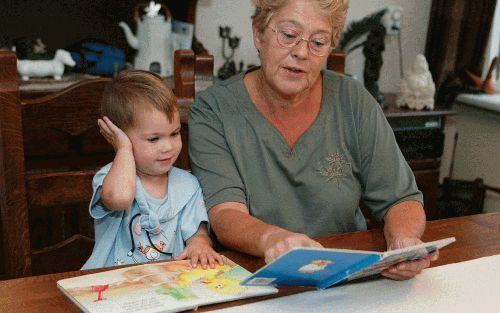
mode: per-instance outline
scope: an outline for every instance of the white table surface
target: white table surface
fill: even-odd
[[[403,312],[407,313],[416,312],[451,312],[455,313],[468,312],[500,312],[500,254],[498,255],[426,269],[414,279],[406,281],[394,281],[387,279],[380,279],[357,283],[353,283],[324,290],[318,290],[220,310],[219,312],[330,312]]]

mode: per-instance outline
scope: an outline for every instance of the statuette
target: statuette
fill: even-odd
[[[406,107],[417,110],[421,110],[425,108],[432,110],[434,109],[434,101],[435,87],[426,59],[423,55],[419,54],[416,58],[414,63],[411,69],[401,81],[400,90],[401,93],[396,102],[397,107]]]

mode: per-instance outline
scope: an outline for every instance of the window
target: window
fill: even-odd
[[[497,3],[491,29],[491,31],[488,45],[486,49],[485,56],[483,68],[483,78],[486,76],[489,69],[490,64],[494,57],[499,56],[500,58],[500,4],[498,1]],[[494,80],[500,81],[499,74],[500,76],[500,60],[498,60],[496,70],[496,74],[494,73]]]

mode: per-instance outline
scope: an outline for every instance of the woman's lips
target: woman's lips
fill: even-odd
[[[294,76],[301,76],[305,74],[305,71],[300,68],[294,67],[284,67],[288,74]]]

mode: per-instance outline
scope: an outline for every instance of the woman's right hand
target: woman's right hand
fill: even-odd
[[[105,115],[102,119],[98,119],[98,124],[100,132],[103,136],[113,147],[116,152],[121,149],[125,148],[128,149],[132,149],[132,145],[130,139],[125,133],[125,132],[115,125]]]
[[[209,218],[212,230],[216,235],[219,242],[227,248],[257,256],[263,256],[267,264],[292,248],[303,247],[321,248],[323,246],[309,237],[301,233],[290,232],[277,226],[265,223],[261,220],[251,215],[246,205],[239,202],[225,202],[216,205],[209,210]]]
[[[281,229],[279,229],[265,236],[264,243],[264,257],[266,263],[270,263],[281,255],[293,248],[300,247],[322,248],[323,246],[321,244],[304,234],[291,232]]]

